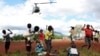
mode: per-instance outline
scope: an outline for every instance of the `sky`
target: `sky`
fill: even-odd
[[[8,29],[8,28],[12,30],[14,34],[20,34],[25,33],[23,32],[27,29],[26,28],[27,23],[31,23],[33,27],[37,25],[40,26],[41,29],[45,29],[46,27],[46,25],[52,25],[54,27],[55,31],[60,32],[66,35],[69,33],[70,27],[70,26],[81,25],[88,24],[93,25],[94,28],[100,31],[100,1],[98,0],[0,0],[0,37],[2,37],[2,30],[4,29]],[[57,3],[49,4],[38,4],[39,8],[40,6],[40,10],[41,14],[40,15],[37,13],[31,14],[32,12],[33,6],[34,8],[34,3],[49,2],[51,1],[55,2]]]

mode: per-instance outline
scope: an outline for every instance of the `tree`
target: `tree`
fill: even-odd
[[[82,25],[77,25],[75,26],[75,30],[76,32],[78,37],[80,37],[80,36],[82,32],[81,28],[82,30]]]

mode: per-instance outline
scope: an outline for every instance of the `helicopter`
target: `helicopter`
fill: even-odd
[[[33,7],[32,14],[34,13],[38,13],[41,14],[40,12],[40,8],[36,5],[39,4],[47,4],[51,3],[49,4],[53,3],[57,3],[55,2],[46,2],[42,3],[34,3],[35,6]]]

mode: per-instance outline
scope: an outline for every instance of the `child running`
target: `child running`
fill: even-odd
[[[91,46],[91,42],[93,35],[93,33],[94,29],[92,25],[87,25],[87,26],[84,24],[84,27],[83,28],[81,29],[85,31],[85,45],[81,46],[83,47],[88,46],[88,48],[89,50]],[[86,29],[85,27],[86,26]],[[91,27],[91,28],[90,29],[90,27]]]
[[[71,27],[70,34],[71,32],[70,37],[71,37],[71,41],[73,44],[76,38],[76,32],[74,27]]]

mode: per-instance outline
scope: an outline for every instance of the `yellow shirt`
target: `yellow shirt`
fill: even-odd
[[[48,37],[52,35],[52,32],[51,32],[47,30],[46,29],[45,38],[47,40],[50,38]]]

